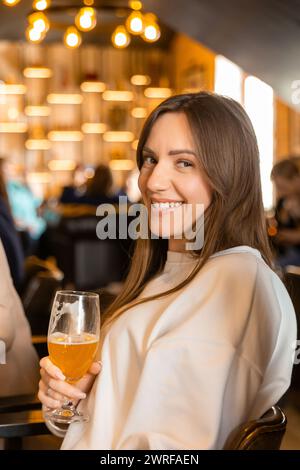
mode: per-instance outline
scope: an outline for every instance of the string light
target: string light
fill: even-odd
[[[46,34],[49,29],[49,21],[45,14],[41,12],[37,12],[32,14],[28,17],[29,25],[29,29],[31,30],[35,30],[36,34],[34,32],[34,37],[37,37],[38,35],[37,33],[41,33],[41,35]]]
[[[52,75],[52,70],[46,67],[26,67],[23,71],[23,75],[27,78],[50,78]]]
[[[24,95],[26,92],[26,86],[25,86],[22,84],[9,84],[1,83],[0,81],[0,95]]]
[[[76,167],[76,163],[74,160],[60,159],[62,160],[56,159],[57,160],[52,159],[54,160],[50,160],[48,164],[48,167],[50,171],[71,171],[75,169]]]
[[[172,95],[172,91],[170,88],[156,87],[150,87],[145,89],[144,94],[147,98],[158,99],[164,99],[169,97]]]
[[[126,27],[129,32],[134,35],[139,35],[143,33],[144,29],[144,24],[143,15],[138,11],[133,11],[129,16],[126,21]]]
[[[143,107],[136,107],[132,109],[131,112],[132,117],[139,119],[142,119],[146,117],[147,115],[147,109]]]
[[[138,86],[142,86],[149,85],[151,81],[150,77],[147,75],[133,75],[130,80],[133,85]]]
[[[132,132],[128,131],[106,131],[103,136],[103,140],[106,142],[132,142],[134,139],[134,135]]]
[[[80,9],[75,18],[75,23],[78,29],[85,32],[90,31],[96,26],[97,22],[96,13],[94,9],[89,7],[85,7]]]
[[[129,7],[134,10],[141,10],[142,8],[142,2],[137,0],[130,0],[128,3]]]
[[[125,27],[123,25],[119,25],[115,30],[112,36],[112,42],[115,48],[125,48],[129,45],[130,41],[130,36],[127,31]]]
[[[51,142],[47,139],[29,139],[25,142],[25,146],[27,150],[49,150],[51,147]]]
[[[105,90],[102,96],[104,101],[119,101],[128,102],[133,100],[133,94],[131,91],[121,90]]]
[[[45,117],[50,115],[50,108],[47,106],[30,106],[30,105],[25,107],[25,114],[30,117],[37,117],[35,116],[41,117]]]
[[[33,3],[33,9],[40,11],[43,11],[50,7],[51,2],[50,0],[34,0]]]
[[[150,13],[149,13],[145,15],[144,16],[145,26],[144,30],[142,34],[142,38],[147,42],[152,42],[150,43],[157,41],[160,37],[160,29],[156,21],[156,16]]]
[[[83,123],[81,129],[84,134],[103,134],[107,129],[107,125],[104,123],[94,123],[90,122],[88,123]]]
[[[83,100],[83,98],[81,94],[67,93],[52,93],[47,96],[47,102],[50,104],[60,105],[63,104],[71,104],[69,105],[81,104]]]
[[[42,31],[37,30],[31,26],[28,26],[25,32],[26,37],[28,41],[35,43],[40,43],[45,37],[45,33],[41,32]]]
[[[48,134],[48,139],[52,142],[75,142],[82,141],[83,137],[82,132],[80,131],[70,131],[66,130],[66,131],[61,130],[59,131],[50,131]]]
[[[4,5],[11,7],[15,6],[16,5],[21,1],[19,0],[2,0]]]
[[[106,90],[106,85],[104,82],[96,81],[88,81],[81,83],[80,87],[83,92],[88,93],[101,93]]]
[[[81,36],[78,30],[73,26],[69,26],[71,27],[68,27],[64,35],[64,42],[67,47],[73,49],[79,47],[82,41]]]

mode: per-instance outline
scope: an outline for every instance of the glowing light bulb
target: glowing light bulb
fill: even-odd
[[[93,29],[96,25],[97,24],[97,20],[96,13],[94,9],[89,7],[84,7],[86,8],[81,8],[75,18],[75,23],[78,29],[82,30],[83,31],[89,31]]]
[[[42,41],[45,37],[45,32],[40,31],[36,29],[31,26],[28,26],[25,33],[27,40],[34,43],[38,43]]]
[[[64,36],[64,42],[67,47],[72,48],[76,48],[80,46],[82,39],[81,41],[81,36],[77,29],[73,26],[71,26],[67,28],[67,29]]]
[[[142,34],[142,38],[147,42],[153,42],[157,41],[160,37],[160,29],[156,21],[156,16],[150,13],[144,16],[145,26],[144,30]]]
[[[144,23],[143,16],[140,12],[136,11],[133,11],[129,16],[126,21],[126,26],[129,32],[134,35],[141,35],[144,29]]]
[[[49,21],[45,14],[41,12],[37,12],[32,14],[28,17],[28,19],[29,23],[32,28],[42,33],[46,33],[49,29]]]
[[[19,0],[3,0],[3,3],[4,5],[12,7],[16,5],[21,1]]]
[[[127,31],[125,27],[123,25],[119,25],[115,30],[112,36],[112,42],[115,48],[124,48],[128,46],[130,42],[130,36]]]
[[[128,3],[129,7],[133,9],[134,10],[141,10],[142,8],[142,2],[138,0],[130,0]]]
[[[50,0],[34,0],[33,4],[33,8],[39,11],[42,11],[46,9],[50,6],[51,2]]]

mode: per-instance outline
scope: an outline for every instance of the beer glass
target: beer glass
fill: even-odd
[[[99,295],[95,293],[65,290],[56,292],[52,308],[48,332],[48,348],[50,360],[60,369],[65,376],[68,383],[73,384],[80,380],[89,369],[94,359],[99,345],[100,327],[100,314]],[[46,410],[44,414],[47,419],[54,423],[60,423],[69,424],[73,422],[84,421],[88,421],[88,416],[78,411],[72,402],[66,400],[62,407],[54,410]]]

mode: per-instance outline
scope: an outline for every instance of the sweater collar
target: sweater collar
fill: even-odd
[[[167,258],[166,262],[169,266],[169,264],[177,264],[196,263],[198,260],[198,258],[193,256],[191,252],[179,252],[167,250]],[[233,253],[251,253],[259,258],[262,258],[261,254],[258,250],[253,248],[249,246],[243,245],[245,246],[238,246],[227,249],[215,253],[209,258],[213,258],[215,257]]]

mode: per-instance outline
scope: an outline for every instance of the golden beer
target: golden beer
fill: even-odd
[[[68,382],[73,383],[79,380],[89,369],[95,357],[99,342],[98,337],[95,335],[87,333],[82,333],[78,335],[68,335],[56,332],[48,338],[48,348],[50,359],[64,374]]]

